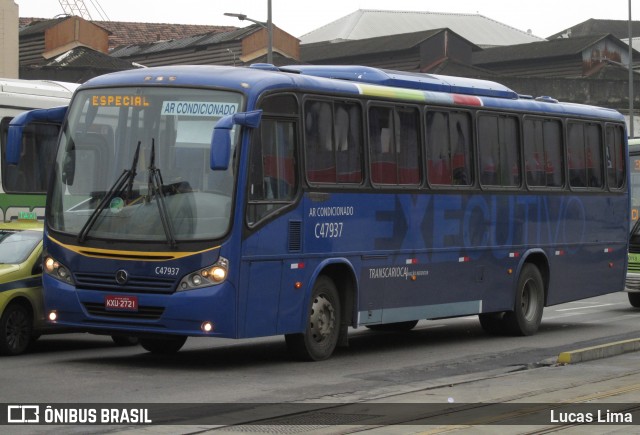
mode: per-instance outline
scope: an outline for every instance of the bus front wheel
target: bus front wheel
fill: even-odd
[[[516,335],[528,336],[536,333],[540,325],[544,306],[544,285],[542,277],[537,267],[531,263],[527,263],[523,267],[518,280],[517,290],[514,310],[506,312],[503,319],[504,325],[509,333]]]
[[[307,323],[303,333],[285,335],[286,344],[290,352],[297,358],[308,361],[318,361],[328,359],[332,354],[337,344],[340,331],[340,299],[334,283],[328,276],[320,276],[314,285],[308,310]]]
[[[177,353],[182,347],[188,338],[185,336],[183,337],[161,338],[139,338],[140,345],[146,350],[154,354],[163,354],[165,355]]]

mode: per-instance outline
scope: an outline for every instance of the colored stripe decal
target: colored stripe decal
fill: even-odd
[[[483,106],[482,100],[476,96],[456,94],[453,94],[453,98],[454,104],[460,105],[475,106],[479,107]]]
[[[41,276],[35,277],[13,281],[6,283],[0,284],[0,292],[3,292],[22,288],[26,288],[41,287],[42,285],[42,280]]]

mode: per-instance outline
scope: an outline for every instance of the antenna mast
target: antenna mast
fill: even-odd
[[[86,20],[92,21],[93,19],[86,5],[85,4],[84,0],[58,0],[65,14],[72,16],[77,16],[81,17]],[[101,20],[106,21],[110,21],[106,13],[97,0],[89,0],[95,10],[99,16]]]

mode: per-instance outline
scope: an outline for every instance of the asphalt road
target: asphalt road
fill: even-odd
[[[535,384],[548,382],[549,376],[542,369],[555,368],[555,360],[560,352],[621,340],[639,338],[638,325],[640,311],[630,306],[624,293],[610,295],[546,308],[539,334],[531,337],[490,336],[483,332],[476,317],[420,322],[414,330],[407,333],[374,332],[363,328],[350,332],[350,348],[340,349],[329,361],[310,363],[290,360],[282,337],[242,340],[190,339],[177,355],[160,357],[146,353],[141,347],[116,347],[108,337],[79,334],[43,336],[29,354],[2,359],[1,387],[3,402],[20,403],[154,403],[177,404],[226,403],[351,403],[396,401],[403,397],[410,401],[431,400],[436,396],[419,394],[440,388],[457,386],[455,402],[476,402],[483,397],[482,390],[467,394],[470,383],[486,382],[490,385],[501,385],[506,376],[527,374],[530,384],[518,393],[518,382],[513,383],[510,397],[526,398]],[[544,392],[563,391],[568,388],[566,383],[556,382],[545,386]],[[126,427],[95,426],[95,432],[121,431]],[[54,427],[32,427],[34,433],[55,432]],[[639,388],[623,399],[640,402]],[[167,426],[166,433],[177,433],[177,426]],[[190,409],[190,417],[198,417],[198,409]],[[77,433],[88,432],[75,427]]]

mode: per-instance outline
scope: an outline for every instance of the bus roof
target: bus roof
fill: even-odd
[[[585,117],[594,117],[623,123],[624,117],[616,110],[594,106],[559,102],[551,97],[534,98],[520,95],[503,85],[492,81],[449,76],[393,71],[363,66],[333,66],[297,65],[278,67],[267,64],[257,64],[247,67],[215,66],[211,65],[154,67],[112,73],[97,77],[86,82],[80,87],[160,85],[185,86],[212,86],[236,90],[249,95],[249,105],[255,104],[262,92],[277,89],[293,89],[308,91],[362,95],[418,103],[484,107],[515,111],[527,111]]]
[[[288,71],[300,74],[359,82],[393,87],[462,94],[503,98],[518,99],[518,94],[504,85],[491,81],[450,76],[394,71],[361,66],[327,66],[305,65],[296,65],[281,68],[282,71]]]

